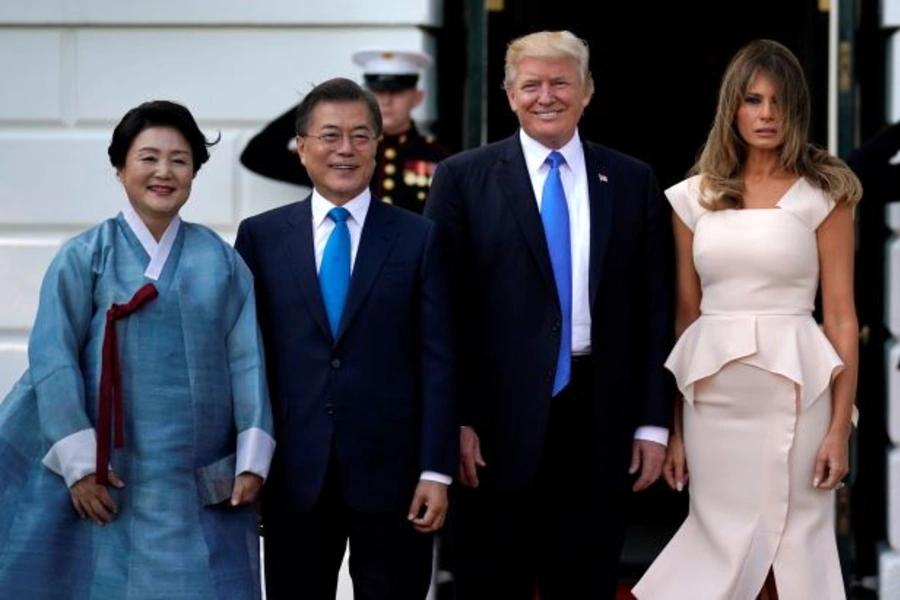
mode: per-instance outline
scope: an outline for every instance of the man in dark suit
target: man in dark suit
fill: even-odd
[[[641,161],[579,138],[578,123],[593,94],[587,45],[569,32],[544,32],[527,35],[508,45],[504,87],[521,129],[508,139],[452,156],[438,165],[424,214],[436,221],[447,244],[456,327],[461,423],[459,490],[450,524],[454,535],[458,599],[532,599],[536,585],[542,600],[613,598],[630,492],[646,488],[660,476],[673,403],[673,388],[663,366],[673,340],[673,319],[671,218],[652,169]]]
[[[431,572],[433,533],[442,526],[448,505],[447,488],[458,461],[458,425],[454,405],[450,308],[431,221],[378,201],[369,190],[382,123],[376,98],[353,81],[337,77],[313,88],[299,105],[296,124],[298,153],[314,184],[313,193],[304,200],[248,218],[240,224],[235,245],[255,276],[259,320],[264,341],[278,448],[263,495],[264,543],[268,600],[300,597],[315,599],[333,598],[346,544],[350,542],[350,571],[356,600],[421,600],[428,592]]]

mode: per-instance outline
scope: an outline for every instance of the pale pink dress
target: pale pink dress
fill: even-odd
[[[781,600],[843,600],[845,596],[835,538],[833,493],[812,486],[817,450],[828,429],[831,416],[830,382],[844,365],[812,316],[819,277],[816,230],[835,203],[801,177],[782,197],[775,208],[708,211],[699,204],[699,177],[689,178],[668,189],[666,194],[677,216],[694,232],[693,257],[702,288],[701,315],[680,337],[666,363],[684,397],[684,433],[689,473],[690,509],[684,523],[632,591],[641,600],[753,600],[759,592],[772,566]]]

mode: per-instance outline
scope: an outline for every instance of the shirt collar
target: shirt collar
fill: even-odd
[[[371,190],[367,188],[353,199],[342,205],[350,214],[350,218],[362,227],[366,217],[371,201]],[[337,205],[326,199],[317,190],[313,189],[312,196],[312,212],[314,229],[319,227],[327,217],[328,212]]]
[[[544,165],[548,155],[553,149],[546,147],[539,142],[528,135],[521,127],[519,131],[519,136],[528,170],[532,174],[536,172]],[[583,156],[582,144],[577,129],[575,134],[562,148],[556,149],[565,157],[566,164],[571,165],[576,164],[581,161]]]

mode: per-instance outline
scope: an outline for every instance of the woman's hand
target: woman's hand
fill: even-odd
[[[665,461],[663,465],[663,476],[670,488],[674,489],[681,492],[688,481],[689,475],[687,464],[684,445],[681,434],[676,428],[669,440]]]
[[[96,475],[92,473],[81,479],[70,487],[71,498],[74,508],[81,518],[91,518],[97,525],[102,526],[111,522],[117,512],[117,505],[105,485],[97,484],[95,480]],[[113,471],[108,471],[108,482],[113,486],[120,489],[124,487],[124,484]]]
[[[258,475],[248,471],[244,471],[235,478],[230,504],[234,507],[253,503],[256,499],[263,484],[263,479]]]
[[[813,483],[814,487],[827,490],[832,490],[839,486],[843,487],[842,481],[849,471],[849,443],[848,434],[837,431],[830,431],[823,440],[818,452]]]

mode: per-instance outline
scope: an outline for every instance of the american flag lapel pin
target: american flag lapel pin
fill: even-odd
[[[600,182],[603,183],[607,183],[608,181],[608,177],[603,173],[598,173],[598,177]]]

